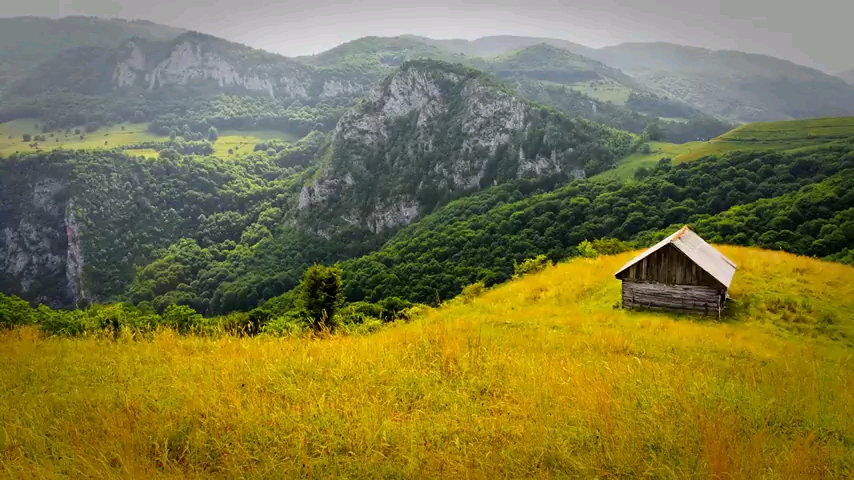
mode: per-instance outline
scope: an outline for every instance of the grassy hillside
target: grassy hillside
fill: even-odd
[[[617,478],[849,478],[854,472],[854,318],[854,269],[786,254],[724,246],[721,251],[738,264],[729,312],[723,322],[615,309],[620,285],[611,274],[633,254],[572,261],[500,287],[475,299],[459,299],[409,324],[396,324],[370,336],[339,336],[317,341],[295,338],[186,338],[166,331],[148,341],[41,338],[31,329],[0,334],[0,379],[5,388],[0,400],[0,422],[4,427],[0,471],[7,476],[179,477],[238,476],[245,478],[279,477],[442,478],[552,477]]]
[[[854,116],[840,118],[823,118],[776,122],[764,122],[745,124],[709,141],[678,144],[663,142],[649,142],[649,152],[636,152],[624,158],[614,169],[597,176],[597,178],[607,179],[616,178],[621,179],[630,178],[638,168],[654,166],[661,158],[671,158],[674,163],[696,160],[705,156],[722,154],[733,151],[784,151],[815,147],[842,140],[854,138]]]

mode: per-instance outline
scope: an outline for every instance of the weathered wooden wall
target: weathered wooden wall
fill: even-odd
[[[693,285],[723,288],[723,285],[706,272],[675,247],[671,245],[667,245],[620,273],[619,278],[625,280],[631,280],[641,282],[655,282],[670,285]]]
[[[622,280],[622,291],[623,307],[630,309],[640,307],[653,308],[678,311],[689,311],[711,315],[717,315],[722,308],[725,300],[726,290],[713,287],[684,285],[667,285],[658,283],[640,282],[629,280]]]

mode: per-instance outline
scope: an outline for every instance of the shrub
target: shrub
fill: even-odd
[[[22,325],[35,323],[35,310],[26,301],[15,296],[6,296],[0,293],[0,328],[11,328]]]
[[[485,292],[486,288],[483,282],[476,282],[478,283],[471,284],[463,288],[461,295],[464,303],[469,303],[481,295]]]
[[[514,273],[513,278],[517,278],[527,274],[539,272],[545,269],[549,263],[548,257],[545,255],[538,255],[536,257],[524,260],[520,265],[514,261]]]
[[[305,334],[308,330],[308,323],[302,315],[296,312],[290,312],[290,313],[277,317],[268,322],[262,329],[262,333],[275,336],[296,335]]]
[[[590,258],[596,258],[599,254],[590,241],[584,240],[577,246],[578,254],[583,257]]]
[[[164,324],[183,334],[188,333],[195,328],[203,326],[204,322],[204,318],[189,306],[172,304],[166,308],[162,316]]]

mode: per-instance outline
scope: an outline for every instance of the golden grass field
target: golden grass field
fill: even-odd
[[[696,160],[708,155],[719,155],[733,151],[784,151],[811,148],[842,140],[854,138],[854,117],[826,118],[745,124],[709,141],[700,141],[677,144],[665,142],[649,142],[650,153],[634,153],[623,158],[616,167],[597,176],[604,179],[624,179],[631,178],[635,171],[641,167],[652,168],[661,158],[671,158],[674,163]]]
[[[0,474],[10,478],[329,478],[575,478],[748,479],[853,478],[854,458],[854,268],[785,254],[726,246],[721,251],[738,264],[728,314],[722,321],[618,310],[619,284],[612,275],[633,253],[595,259],[578,259],[500,286],[471,301],[459,298],[409,323],[392,325],[373,335],[323,338],[220,338],[182,337],[165,330],[150,341],[42,338],[31,328],[0,335]]]

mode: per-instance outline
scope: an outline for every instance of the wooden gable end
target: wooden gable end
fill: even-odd
[[[668,244],[619,273],[617,277],[622,280],[629,280],[637,282],[658,283],[669,285],[681,285],[704,286],[718,288],[727,288],[710,274],[704,270],[681,251],[672,245]]]

